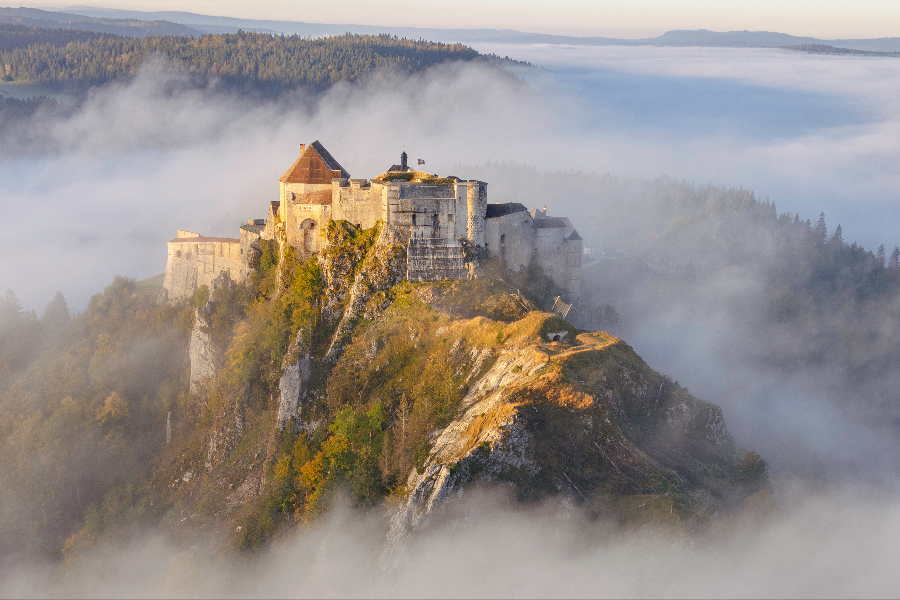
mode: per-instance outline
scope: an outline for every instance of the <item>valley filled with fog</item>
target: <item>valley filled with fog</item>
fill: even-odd
[[[449,63],[399,81],[354,85],[340,83],[320,95],[286,94],[276,100],[256,99],[202,86],[148,64],[134,80],[98,88],[78,107],[59,114],[39,114],[0,133],[0,204],[4,217],[4,250],[0,256],[0,288],[12,288],[25,308],[40,312],[60,289],[77,313],[118,274],[143,280],[165,270],[165,243],[179,229],[234,238],[241,220],[262,218],[278,190],[277,179],[296,158],[299,144],[319,139],[354,177],[374,177],[395,162],[403,149],[434,173],[487,180],[489,202],[520,202],[532,209],[546,204],[550,215],[569,215],[600,262],[584,269],[585,302],[611,304],[621,316],[619,335],[653,367],[723,409],[727,427],[741,445],[760,453],[769,466],[778,514],[765,522],[730,522],[701,542],[669,531],[630,531],[610,542],[601,527],[570,506],[517,509],[500,492],[484,492],[416,542],[402,568],[386,576],[377,560],[381,522],[369,515],[339,511],[299,542],[282,542],[260,565],[229,568],[210,558],[209,580],[180,584],[168,542],[154,535],[113,550],[98,548],[94,571],[66,583],[73,593],[133,594],[104,572],[126,574],[145,564],[154,595],[201,588],[202,594],[293,595],[302,582],[303,595],[598,595],[802,595],[892,595],[898,582],[888,566],[897,557],[900,534],[900,389],[897,368],[900,299],[884,294],[857,304],[854,290],[840,289],[807,310],[792,304],[790,321],[773,319],[773,273],[791,267],[778,262],[793,257],[756,236],[738,245],[699,233],[736,224],[720,216],[665,213],[666,203],[704,189],[737,188],[813,224],[824,211],[829,240],[840,223],[844,239],[873,252],[883,243],[888,253],[900,243],[900,95],[900,59],[811,55],[775,49],[617,47],[493,44],[475,49],[533,63],[508,68],[508,78],[485,64]],[[28,582],[41,574],[28,571],[0,582],[0,595],[51,593]],[[724,256],[733,249],[759,257],[748,261]],[[297,579],[284,575],[300,563]]]

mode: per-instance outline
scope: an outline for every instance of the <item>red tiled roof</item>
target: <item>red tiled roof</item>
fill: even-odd
[[[320,184],[331,183],[333,178],[349,178],[349,174],[330,154],[319,142],[315,141],[311,144],[280,179],[281,183],[297,183]]]
[[[206,243],[211,242],[234,243],[240,244],[240,239],[215,237],[210,237],[200,236],[202,237],[180,238],[175,238],[169,241],[172,242],[183,243]]]

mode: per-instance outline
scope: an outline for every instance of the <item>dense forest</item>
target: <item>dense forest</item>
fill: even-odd
[[[57,84],[79,89],[133,76],[150,57],[160,57],[169,68],[190,74],[205,82],[215,79],[228,87],[272,95],[299,87],[322,90],[339,81],[359,81],[375,74],[384,75],[419,72],[433,65],[446,61],[475,59],[480,53],[463,45],[403,39],[387,35],[371,36],[350,34],[322,39],[277,36],[255,33],[204,35],[197,38],[181,36],[157,36],[138,39],[115,36],[90,37],[60,45],[62,33],[58,30],[46,30],[45,41],[0,52],[0,64],[4,65],[6,80],[43,84]]]
[[[72,318],[63,295],[58,293],[40,316],[23,310],[11,289],[0,300],[0,447],[0,489],[0,556],[39,555],[51,549],[61,550],[69,523],[84,520],[85,510],[111,489],[131,481],[135,472],[143,472],[149,452],[158,450],[162,432],[150,425],[166,418],[163,412],[178,402],[184,375],[184,356],[167,352],[167,348],[186,343],[191,317],[175,308],[155,306],[156,289],[149,295],[129,280],[119,278],[102,294],[95,295],[84,313]]]
[[[119,37],[114,35],[59,27],[54,29],[0,22],[0,51],[6,52],[35,45],[46,45],[58,47],[63,47],[70,43],[77,42],[82,42],[99,39],[105,37]]]

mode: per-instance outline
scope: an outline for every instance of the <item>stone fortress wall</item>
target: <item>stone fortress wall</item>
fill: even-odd
[[[248,276],[251,245],[258,239],[278,240],[304,252],[321,252],[326,242],[323,232],[330,220],[345,220],[369,229],[380,221],[385,225],[379,243],[407,245],[407,277],[411,282],[469,278],[473,275],[465,263],[463,241],[486,250],[491,258],[499,258],[512,270],[525,271],[534,260],[573,301],[579,298],[582,242],[568,218],[547,216],[546,208],[529,212],[522,203],[487,204],[487,184],[479,181],[465,181],[455,177],[443,178],[409,168],[405,151],[400,161],[374,180],[354,179],[317,140],[307,147],[301,144],[301,155],[279,180],[279,199],[270,203],[266,220],[253,220],[241,226],[241,239],[209,238],[181,230],[170,243],[164,288],[170,299],[184,298],[225,271],[235,282]]]

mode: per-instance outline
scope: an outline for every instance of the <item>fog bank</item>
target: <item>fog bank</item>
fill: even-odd
[[[318,138],[356,177],[372,177],[394,162],[402,148],[436,173],[447,174],[454,165],[504,161],[536,166],[539,170],[594,171],[653,178],[665,172],[677,178],[753,188],[760,197],[771,196],[781,208],[813,217],[824,209],[832,222],[841,222],[848,236],[870,246],[896,243],[891,225],[900,214],[900,175],[892,167],[900,157],[898,74],[891,61],[858,57],[821,57],[775,50],[524,46],[483,48],[527,60],[550,69],[517,72],[529,81],[527,86],[481,65],[447,65],[403,82],[362,87],[338,85],[318,101],[300,94],[274,102],[254,101],[196,88],[149,64],[134,81],[98,90],[75,114],[65,118],[37,118],[27,129],[46,151],[8,150],[0,164],[0,199],[5,217],[6,249],[0,261],[0,288],[12,287],[26,306],[39,310],[60,288],[78,309],[116,273],[141,278],[163,272],[166,240],[180,227],[211,235],[235,235],[240,220],[262,216],[277,191],[277,179],[296,157],[298,145]]]
[[[652,526],[617,528],[591,521],[578,508],[552,501],[540,506],[514,507],[500,490],[475,490],[454,501],[429,528],[409,541],[395,564],[381,562],[385,527],[378,513],[361,513],[338,507],[319,525],[286,534],[263,554],[239,560],[210,555],[203,539],[188,548],[174,546],[164,535],[150,533],[99,548],[51,578],[49,571],[5,571],[0,582],[0,596],[180,597],[647,597],[894,597],[900,581],[894,566],[900,555],[900,503],[868,488],[853,493],[824,490],[817,493],[788,487],[781,491],[781,507],[773,512],[749,512],[743,520],[722,520],[704,531],[691,534]]]

